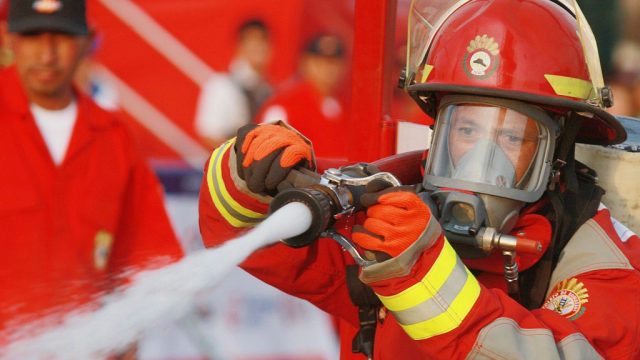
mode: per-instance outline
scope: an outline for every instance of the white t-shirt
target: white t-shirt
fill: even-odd
[[[66,108],[59,110],[49,110],[31,103],[30,108],[36,123],[47,146],[52,159],[56,165],[60,165],[64,160],[76,120],[77,114],[77,103],[73,100]]]
[[[216,74],[202,87],[198,101],[196,113],[195,126],[196,132],[201,136],[208,137],[217,140],[222,140],[234,136],[238,128],[250,122],[249,104],[247,99],[242,90],[228,75],[222,74]]]

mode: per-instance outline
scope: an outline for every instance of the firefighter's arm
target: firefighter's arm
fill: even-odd
[[[370,285],[403,330],[414,339],[427,358],[513,358],[526,359],[549,358],[600,358],[600,354],[620,350],[619,354],[631,354],[629,349],[602,348],[595,339],[602,333],[594,324],[583,326],[548,309],[528,310],[501,291],[485,288],[466,267],[443,235],[438,223],[432,217],[428,207],[415,193],[393,188],[369,195],[374,202],[368,204],[365,198],[362,203],[368,205],[367,216],[362,228],[354,228],[353,241],[369,251],[388,253],[387,259],[367,267],[362,270],[361,279]],[[620,287],[608,281],[600,281],[599,286]],[[606,322],[603,308],[595,316]],[[633,316],[635,322],[638,315],[635,308]],[[615,339],[608,339],[609,344],[616,344]],[[610,301],[623,301],[618,297]]]
[[[232,239],[256,225],[266,216],[273,195],[279,189],[287,186],[287,176],[293,167],[315,168],[315,161],[309,141],[297,132],[283,124],[266,124],[262,125],[249,125],[240,129],[237,138],[230,140],[214,151],[206,167],[199,200],[200,230],[206,247],[213,247]],[[348,292],[345,283],[345,257],[337,242],[320,240],[307,247],[295,249],[279,243],[258,250],[242,263],[241,267],[263,281],[285,292],[307,300],[326,311],[345,318],[357,325],[357,310],[352,309],[353,305],[339,306],[349,301]]]
[[[315,162],[310,142],[294,130],[283,124],[258,125],[250,124],[240,128],[235,138],[229,140],[214,150],[205,167],[200,196],[200,228],[206,246],[215,246],[258,224],[266,216],[272,197],[283,184],[292,168],[297,167],[314,168]]]

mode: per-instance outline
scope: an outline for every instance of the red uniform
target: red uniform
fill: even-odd
[[[115,285],[114,275],[145,265],[151,265],[151,260],[164,261],[175,260],[183,254],[165,212],[160,184],[144,160],[138,154],[124,126],[98,107],[89,99],[77,93],[78,115],[65,159],[56,167],[29,110],[29,105],[14,68],[10,68],[0,73],[0,170],[2,181],[0,188],[0,223],[3,250],[0,255],[0,329],[7,329],[10,324],[21,324],[31,318],[45,315],[53,308],[69,308],[87,301]]]
[[[257,117],[259,122],[272,122],[278,120],[283,120],[289,124],[312,141],[315,154],[318,158],[319,165],[323,168],[333,166],[337,164],[343,164],[347,156],[345,149],[347,120],[344,106],[338,99],[331,97],[324,97],[308,82],[303,80],[290,84],[271,97],[265,104]]]
[[[491,271],[493,266],[479,261],[462,263],[442,234],[437,223],[424,231],[432,235],[433,244],[420,255],[407,276],[373,280],[370,284],[391,314],[377,324],[374,354],[375,359],[414,359],[433,358],[452,359],[477,358],[482,359],[551,358],[583,359],[587,358],[630,359],[640,358],[640,344],[636,341],[640,326],[640,252],[637,235],[631,235],[624,243],[618,236],[607,209],[602,209],[580,228],[566,246],[552,275],[546,301],[541,309],[530,311],[506,295],[502,274]],[[354,262],[335,242],[321,239],[308,247],[295,249],[279,244],[257,251],[242,264],[243,268],[264,281],[292,295],[306,299],[325,311],[342,319],[345,326],[341,328],[342,358],[363,358],[350,353],[350,343],[358,322],[357,310],[350,300],[345,281],[345,266]],[[233,147],[228,143],[215,151],[206,169],[200,200],[200,227],[206,246],[214,246],[236,236],[262,219],[268,206],[265,199],[250,193],[235,172]],[[550,238],[550,225],[541,215],[523,215],[515,230],[530,236]],[[521,258],[519,266],[523,269],[531,265],[536,259]],[[335,227],[348,233],[352,224],[340,223]],[[467,268],[482,270],[474,276]]]

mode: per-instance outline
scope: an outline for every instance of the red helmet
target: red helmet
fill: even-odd
[[[620,143],[626,139],[626,132],[617,120],[602,108],[611,104],[611,94],[604,85],[592,33],[581,12],[573,0],[567,1],[536,0],[413,0],[409,25],[409,49],[404,84],[409,92],[429,115],[433,117],[444,94],[467,94],[509,99],[537,105],[553,112],[574,111],[583,121],[576,137],[577,142],[606,145]]]

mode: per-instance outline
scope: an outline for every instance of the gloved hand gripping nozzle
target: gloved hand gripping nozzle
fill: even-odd
[[[294,187],[284,189],[277,194],[270,204],[269,213],[274,212],[285,205],[292,202],[301,202],[311,210],[313,218],[310,228],[305,232],[297,236],[282,240],[286,245],[296,248],[307,246],[320,237],[327,237],[336,241],[351,254],[359,265],[364,266],[372,265],[375,261],[367,260],[358,252],[353,243],[332,228],[335,221],[352,214],[362,208],[359,202],[360,197],[364,192],[368,183],[375,180],[387,182],[394,186],[402,185],[397,178],[388,172],[380,172],[364,177],[354,177],[344,173],[339,169],[327,169],[322,175],[305,173],[294,169],[288,177],[289,181]]]

